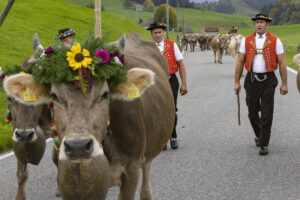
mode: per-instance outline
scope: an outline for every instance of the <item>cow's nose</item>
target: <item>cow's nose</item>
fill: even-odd
[[[64,141],[64,150],[66,155],[70,157],[70,159],[74,159],[87,158],[92,153],[94,148],[92,139],[69,139]]]
[[[18,141],[24,141],[28,142],[32,140],[34,135],[34,131],[17,131],[16,130],[15,135]]]

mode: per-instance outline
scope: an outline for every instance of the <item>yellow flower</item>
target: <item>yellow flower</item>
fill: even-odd
[[[87,68],[88,65],[92,63],[92,58],[90,58],[90,54],[88,50],[87,49],[83,49],[81,52],[81,46],[78,42],[76,46],[75,45],[71,47],[71,51],[69,51],[66,53],[67,57],[67,61],[69,62],[69,65],[74,71],[83,67]]]
[[[19,72],[19,74],[26,74],[24,73],[26,72],[23,71]]]

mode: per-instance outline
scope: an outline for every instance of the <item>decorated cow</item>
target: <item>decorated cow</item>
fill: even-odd
[[[42,85],[37,84],[31,75],[25,74],[22,70],[26,70],[26,68],[30,62],[36,62],[35,58],[32,56],[25,60],[21,67],[16,66],[5,68],[1,74],[0,79],[3,79],[3,88],[7,95],[8,111],[6,120],[8,122],[12,122],[13,129],[12,140],[14,153],[17,159],[17,168],[18,188],[15,200],[22,200],[26,199],[25,187],[28,177],[28,164],[38,165],[40,162],[44,154],[46,145],[46,139],[50,137],[51,133],[51,118],[50,111],[47,106],[48,102],[48,98],[42,97],[40,98],[32,94],[39,93],[46,95],[47,89]],[[34,45],[35,51],[39,51],[41,47],[37,35],[34,36]],[[57,160],[56,151],[54,148],[53,153],[53,161],[57,166]],[[12,73],[16,73],[18,74],[9,76]],[[56,196],[60,195],[58,190]]]
[[[53,46],[45,56],[39,58],[36,64],[31,66],[32,75],[25,74],[33,77],[37,83],[36,87],[41,88],[48,84],[46,92],[38,92],[43,90],[34,90],[33,95],[40,99],[51,98],[53,102],[53,116],[52,120],[56,125],[56,134],[55,138],[59,142],[58,167],[59,186],[64,200],[98,200],[105,199],[108,189],[113,186],[120,186],[119,200],[133,200],[139,179],[139,169],[143,170],[143,181],[140,194],[141,199],[152,199],[152,194],[149,179],[151,162],[161,151],[170,137],[174,124],[174,105],[172,93],[168,80],[167,67],[164,59],[153,42],[142,41],[137,33],[133,33],[126,39],[123,58],[120,51],[114,46],[107,45],[100,39],[89,37],[81,45],[78,43],[70,49],[59,45]],[[23,102],[22,96],[24,91],[19,88],[27,88],[26,82],[20,82],[21,87],[13,88],[17,98]]]

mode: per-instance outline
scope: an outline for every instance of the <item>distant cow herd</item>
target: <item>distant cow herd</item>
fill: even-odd
[[[229,54],[230,55],[235,59],[237,59],[238,50],[243,36],[238,34],[235,32],[230,31],[230,33],[226,34],[218,34],[216,35],[208,33],[202,33],[196,34],[192,33],[184,34],[181,40],[181,43],[184,50],[187,51],[189,46],[190,52],[194,52],[197,45],[198,43],[200,51],[209,50],[213,50],[214,54],[214,62],[222,64],[222,57],[223,53]],[[217,54],[218,55],[218,59],[216,59]]]

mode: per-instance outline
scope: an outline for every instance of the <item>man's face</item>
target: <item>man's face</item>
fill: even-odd
[[[70,47],[73,45],[74,41],[74,35],[72,35],[66,38],[62,39],[62,43],[63,42],[65,46]]]
[[[160,28],[156,28],[158,29],[153,29],[151,32],[152,39],[157,43],[161,42],[164,38],[164,30]]]
[[[261,35],[265,33],[269,24],[270,23],[268,23],[264,20],[256,20],[254,23],[256,31],[257,34]]]

